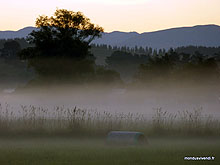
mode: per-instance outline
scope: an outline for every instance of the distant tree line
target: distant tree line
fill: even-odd
[[[91,44],[91,47],[95,48],[104,49],[108,51],[121,51],[130,53],[135,54],[155,55],[159,54],[162,55],[163,53],[163,55],[170,50],[162,49],[154,49],[150,47],[146,46],[145,48],[141,46],[130,47],[126,46],[114,46],[103,44]],[[196,52],[198,52],[205,55],[212,55],[219,54],[220,52],[220,46],[218,47],[214,47],[196,46],[192,46],[191,45],[187,46],[174,48],[170,48],[172,49],[178,53],[183,53],[192,54]]]
[[[174,49],[164,50],[152,50],[151,48],[147,48],[143,54],[140,53],[143,48],[137,49],[135,54],[127,48],[125,52],[121,47],[114,47],[118,51],[114,51],[109,57],[106,57],[106,66],[119,72],[123,79],[124,80],[132,80],[138,82],[150,83],[154,83],[164,81],[171,81],[175,82],[177,81],[181,82],[186,81],[197,82],[218,81],[220,77],[220,47],[214,48],[188,46],[190,47],[182,47]],[[109,49],[109,46],[102,45],[98,47],[100,47]]]
[[[0,49],[2,49],[3,48],[5,43],[7,42],[16,41],[18,44],[19,42],[19,44],[21,48],[22,49],[33,46],[32,44],[31,46],[30,42],[29,44],[25,38],[15,38],[13,39],[0,39]]]
[[[140,65],[138,72],[136,76],[136,80],[143,82],[147,82],[154,83],[162,82],[167,83],[164,81],[177,82],[184,82],[186,81],[194,83],[214,83],[219,82],[220,78],[220,70],[219,63],[220,65],[220,60],[219,56],[210,56],[202,54],[198,52],[192,53],[194,54],[179,53],[171,49],[165,55],[159,56],[151,56],[147,62],[147,63]]]
[[[31,69],[27,69],[27,63],[21,61],[18,55],[18,54],[22,49],[21,44],[24,43],[25,43],[23,46],[27,44],[25,40],[23,39],[14,39],[12,40],[0,40],[1,45],[0,52],[0,89],[3,88],[16,88],[16,87],[25,85],[29,80],[33,78],[34,74],[33,70]]]
[[[11,66],[27,67],[25,64],[34,69],[36,75],[32,82],[36,84],[45,82],[49,84],[64,82],[73,83],[81,83],[102,82],[106,83],[117,82],[121,82],[121,77],[124,81],[148,83],[163,83],[169,80],[173,82],[187,80],[194,82],[219,81],[220,65],[220,47],[202,47],[193,46],[181,47],[167,50],[163,49],[153,49],[149,47],[138,47],[116,46],[92,44],[92,42],[95,38],[100,37],[104,29],[91,23],[89,19],[79,12],[74,12],[63,9],[58,9],[52,17],[44,16],[37,17],[36,25],[39,29],[30,33],[27,39],[18,39],[0,40],[0,59],[2,64],[8,63]],[[1,69],[6,75],[8,70]]]
[[[144,49],[142,46],[138,47],[138,46],[133,47],[123,46],[114,46],[103,44],[94,44],[90,45],[94,48],[105,49],[108,51],[119,51],[126,52],[134,54],[140,54],[151,55],[155,54],[154,55],[158,53],[161,54],[165,54],[166,52],[166,50],[164,49],[154,49],[150,47],[146,46]]]
[[[188,46],[186,47],[179,47],[175,49],[176,52],[181,53],[193,54],[197,52],[201,54],[207,55],[210,56],[215,56],[220,54],[220,47],[212,47],[196,46]]]
[[[3,48],[1,50],[0,48],[0,53],[1,57],[5,58],[6,59],[13,58],[11,59],[16,58],[17,58],[17,54],[20,50],[21,52],[21,47],[19,43],[17,41],[13,40],[9,41],[8,41],[3,44]]]
[[[114,70],[120,73],[122,79],[126,81],[132,81],[133,78],[138,69],[139,66],[147,61],[148,61],[149,55],[141,54],[137,54],[135,53],[133,54],[129,52],[119,51],[115,51],[108,57],[106,57],[106,65],[108,69]]]

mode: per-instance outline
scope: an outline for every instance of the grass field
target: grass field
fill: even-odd
[[[108,132],[116,130],[127,131],[138,131],[143,133],[148,136],[166,136],[195,137],[193,136],[202,137],[220,137],[220,120],[209,115],[203,115],[200,109],[192,111],[184,111],[176,113],[169,113],[160,109],[156,109],[155,113],[151,118],[143,114],[135,113],[112,113],[104,111],[103,112],[86,110],[87,109],[56,107],[49,109],[43,107],[27,106],[21,106],[21,109],[17,108],[17,114],[9,104],[1,105],[0,103],[0,137],[15,136],[22,135],[46,137],[49,136],[59,136],[63,137],[68,136],[76,138],[77,137],[104,137]]]
[[[202,164],[213,164],[220,165],[220,139],[201,139],[191,138],[187,139],[169,138],[148,138],[149,144],[145,146],[112,146],[106,145],[104,140],[97,140],[93,139],[87,140],[80,140],[68,138],[57,138],[22,138],[18,139],[14,138],[8,139],[0,139],[0,164],[3,165],[149,165],[155,165],[153,164],[163,165]],[[214,156],[216,160],[210,161],[184,161],[184,156]]]
[[[158,108],[153,118],[147,118],[143,115],[139,114],[125,113],[113,114],[106,112],[91,111],[75,108],[70,109],[62,107],[56,107],[52,110],[43,107],[23,106],[15,113],[9,104],[0,105],[0,165],[149,165],[159,165],[208,164],[213,164],[220,165],[220,121],[210,116],[204,116],[200,110],[186,111],[176,114],[171,114]],[[144,133],[148,138],[148,144],[135,146],[115,146],[107,145],[105,141],[107,133],[113,130],[120,130],[139,131]],[[215,160],[209,161],[187,161],[183,159],[190,156],[201,157],[215,157]]]

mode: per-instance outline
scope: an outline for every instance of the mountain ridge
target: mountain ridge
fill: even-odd
[[[105,44],[113,46],[127,46],[131,47],[138,46],[146,47],[146,46],[158,49],[164,48],[167,49],[171,47],[187,46],[191,45],[195,46],[199,46],[216,47],[220,46],[220,26],[213,24],[206,25],[198,25],[190,27],[179,27],[149,32],[137,33],[139,32],[127,32],[115,31],[111,32],[103,33],[102,38],[97,39],[92,42],[95,44]],[[0,31],[0,39],[19,38],[25,38],[32,30],[37,29],[34,27],[26,27],[17,31]]]

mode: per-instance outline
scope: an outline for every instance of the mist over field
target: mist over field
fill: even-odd
[[[121,88],[117,87],[111,88],[96,85],[92,87],[72,86],[65,87],[63,86],[43,88],[35,88],[26,90],[20,89],[16,90],[11,94],[9,89],[7,90],[2,90],[0,96],[0,101],[2,104],[7,103],[14,107],[18,107],[21,105],[33,105],[40,108],[41,106],[51,108],[58,106],[71,107],[69,108],[76,107],[84,109],[102,111],[100,112],[107,111],[113,113],[121,112],[124,113],[139,113],[151,116],[155,113],[155,109],[160,108],[164,111],[174,113],[185,110],[192,111],[196,109],[201,109],[203,113],[210,115],[210,114],[220,116],[219,106],[220,108],[220,88],[217,86],[195,86],[173,87],[166,88],[158,86],[160,87],[139,88]]]
[[[95,0],[91,2],[87,0],[76,1],[72,0],[52,1],[38,0],[33,2],[25,0],[17,1],[1,1],[0,17],[2,13],[0,28],[0,165],[53,165],[64,164],[72,165],[161,165],[220,164],[220,45],[219,0],[206,1],[196,0],[137,0]]]

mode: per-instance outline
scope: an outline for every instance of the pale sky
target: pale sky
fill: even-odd
[[[106,32],[115,31],[124,31],[128,32],[132,31],[143,32],[147,32],[171,28],[176,27],[189,26],[211,24],[215,24],[220,25],[220,0],[1,0],[0,5],[0,30],[17,30],[27,26],[34,26],[36,18],[40,15],[46,15],[51,16],[57,8],[83,12],[86,16],[90,18],[92,23],[98,24],[104,28]]]

